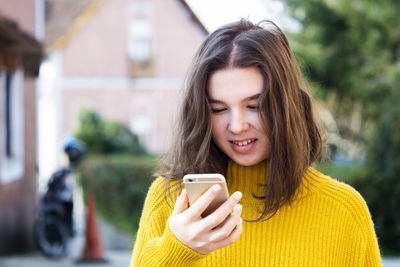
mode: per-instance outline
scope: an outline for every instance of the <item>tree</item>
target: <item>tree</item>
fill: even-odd
[[[76,132],[76,136],[85,143],[88,148],[89,153],[103,154],[118,153],[128,153],[138,155],[146,153],[145,149],[139,142],[138,136],[131,132],[128,128],[121,124],[113,121],[103,120],[98,114],[91,110],[83,109],[79,115],[79,119],[78,128]]]
[[[366,123],[370,120],[379,119],[381,107],[397,88],[394,77],[400,72],[399,66],[400,62],[400,31],[398,25],[400,25],[400,1],[394,0],[379,1],[367,0],[352,1],[342,0],[331,1],[327,0],[285,0],[293,15],[303,26],[300,33],[293,35],[295,52],[304,66],[307,75],[318,89],[321,97],[325,98],[333,91],[338,97],[337,104],[343,103],[344,98],[353,101],[361,101],[363,108],[363,119]]]

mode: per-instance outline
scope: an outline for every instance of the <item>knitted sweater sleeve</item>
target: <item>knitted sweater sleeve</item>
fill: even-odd
[[[168,220],[173,208],[174,203],[169,203],[172,207],[168,206],[164,198],[163,181],[164,178],[160,177],[154,181],[149,190],[146,198],[142,214],[131,260],[130,267],[139,266],[188,266],[199,259],[203,256],[187,247],[178,240],[170,230]]]
[[[353,214],[359,218],[355,219],[360,223],[358,223],[359,231],[363,234],[365,242],[365,249],[364,258],[360,260],[365,263],[361,266],[369,266],[373,267],[378,266],[382,266],[380,253],[377,239],[372,219],[369,210],[365,201],[357,191],[356,197],[361,208],[358,214]]]
[[[347,207],[350,217],[352,217],[350,227],[351,228],[349,234],[344,242],[347,244],[347,253],[349,253],[352,263],[349,265],[354,266],[360,266],[371,267],[382,266],[378,243],[373,223],[367,204],[363,198],[356,190],[349,186],[345,185],[342,186],[347,188],[343,204]]]

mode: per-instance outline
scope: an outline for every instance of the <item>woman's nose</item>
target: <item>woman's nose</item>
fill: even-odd
[[[233,111],[231,115],[228,127],[228,130],[235,134],[241,133],[249,128],[249,124],[247,119],[244,113],[242,112]]]

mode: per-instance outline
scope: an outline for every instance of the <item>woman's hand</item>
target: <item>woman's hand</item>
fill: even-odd
[[[242,206],[238,202],[242,196],[242,192],[235,192],[230,198],[211,214],[204,218],[200,216],[216,196],[221,189],[220,185],[216,184],[203,194],[193,205],[188,208],[188,198],[185,189],[177,199],[174,210],[169,220],[169,226],[171,231],[179,241],[198,253],[205,254],[234,243],[239,237],[242,232],[242,221],[241,216]]]

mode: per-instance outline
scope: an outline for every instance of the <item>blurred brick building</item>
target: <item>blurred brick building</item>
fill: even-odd
[[[39,72],[40,63],[43,55],[41,46],[35,38],[40,38],[40,21],[37,17],[41,7],[42,1],[23,0],[16,1],[12,0],[0,0],[0,7],[0,149],[0,254],[15,253],[33,248],[33,236],[32,232],[35,214],[37,173],[36,166],[37,161],[36,136],[36,78]]]
[[[184,78],[196,50],[207,34],[206,30],[186,3],[182,0],[83,0],[79,1],[57,0],[48,0],[46,31],[46,49],[52,66],[57,69],[53,88],[59,92],[58,98],[60,102],[60,119],[59,140],[64,135],[75,131],[79,112],[83,107],[95,110],[104,118],[118,121],[126,125],[137,134],[150,152],[157,153],[165,152],[169,145],[171,124],[176,114],[182,93]]]

